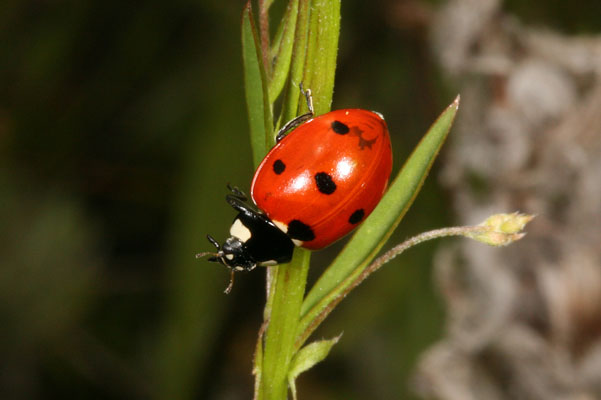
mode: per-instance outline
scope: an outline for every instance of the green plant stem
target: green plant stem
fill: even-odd
[[[297,248],[294,253],[293,258],[289,264],[273,267],[276,271],[272,288],[273,292],[270,317],[265,336],[264,350],[262,364],[261,382],[262,390],[259,395],[262,400],[285,400],[287,396],[287,378],[290,362],[292,358],[297,329],[309,265],[310,251]]]
[[[329,110],[332,98],[338,41],[340,12],[340,0],[291,0],[281,33],[276,35],[276,50],[269,45],[268,10],[273,0],[259,0],[260,40],[253,27],[249,2],[247,16],[243,21],[244,41],[255,44],[256,57],[249,49],[245,54],[249,54],[248,59],[261,65],[257,68],[247,68],[254,79],[254,87],[246,88],[254,94],[249,102],[249,115],[254,116],[257,128],[251,132],[254,156],[261,154],[263,142],[267,151],[274,143],[272,107],[283,88],[288,87],[288,98],[294,97],[292,104],[282,98],[283,110],[278,121],[282,121],[282,115],[293,117],[301,112],[297,107],[299,95],[298,86],[301,82],[313,90],[315,109],[322,114]],[[267,272],[267,302],[264,312],[264,334],[259,332],[254,367],[256,381],[255,400],[283,400],[287,398],[290,363],[295,354],[294,343],[297,335],[310,257],[310,251],[297,248],[289,264],[271,268]],[[251,113],[257,107],[263,107],[264,122],[264,136],[260,136],[259,112]],[[274,82],[274,70],[270,60],[276,54],[276,75]],[[255,91],[259,89],[258,80],[262,80],[262,97]],[[271,99],[266,87],[271,87]]]

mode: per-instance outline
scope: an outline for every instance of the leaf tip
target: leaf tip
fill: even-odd
[[[246,16],[252,14],[252,7],[251,0],[248,0],[245,4],[242,10],[242,15],[244,20],[245,15]]]
[[[460,102],[460,94],[458,94],[455,99],[451,105],[455,107],[455,110],[458,110]]]

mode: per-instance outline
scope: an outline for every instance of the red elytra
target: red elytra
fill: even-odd
[[[392,167],[392,154],[389,133],[384,119],[377,113],[359,109],[341,109],[318,116],[299,126],[282,139],[266,156],[255,173],[251,186],[251,196],[257,206],[279,227],[287,233],[297,245],[314,250],[328,246],[351,231],[371,213],[385,192]]]

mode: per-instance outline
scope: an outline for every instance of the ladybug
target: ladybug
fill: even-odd
[[[231,289],[234,271],[249,271],[258,266],[267,266],[290,262],[295,245],[314,250],[326,247],[344,236],[361,223],[374,209],[386,190],[392,167],[392,154],[389,133],[382,114],[361,109],[341,109],[315,117],[310,90],[304,91],[300,86],[307,101],[309,112],[290,121],[278,132],[275,145],[269,152],[256,170],[251,185],[251,197],[254,204],[250,204],[242,191],[228,186],[231,192],[225,199],[238,213],[230,229],[230,237],[221,245],[208,234],[208,239],[217,249],[217,253],[202,253],[196,256],[213,255],[207,260],[220,263],[231,269],[231,279],[226,294]]]

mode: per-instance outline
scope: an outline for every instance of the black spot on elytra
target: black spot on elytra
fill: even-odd
[[[335,192],[336,188],[337,188],[331,176],[325,172],[319,172],[314,176],[316,184],[318,189],[321,193],[329,195]]]
[[[285,171],[286,165],[279,159],[273,163],[273,171],[278,175],[279,175]]]
[[[364,217],[365,213],[363,209],[358,209],[352,213],[348,220],[350,224],[356,224],[360,222],[361,222]]]
[[[343,135],[349,133],[350,129],[347,125],[339,121],[336,120],[332,122],[331,127],[334,132],[338,134]]]
[[[306,242],[315,239],[315,235],[310,227],[299,220],[292,220],[288,225],[287,233],[291,238],[299,240]]]

